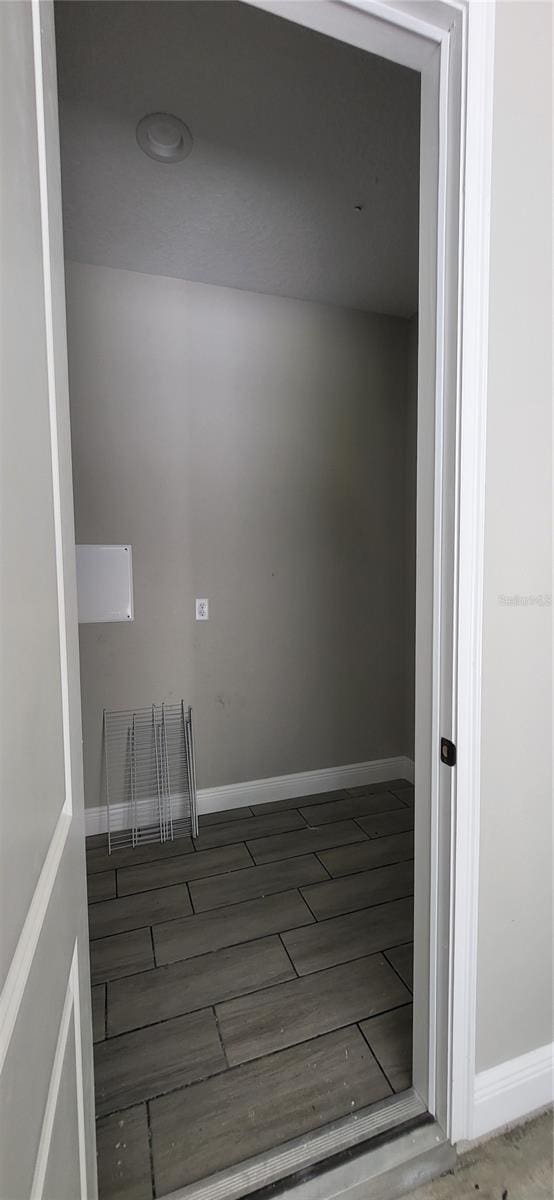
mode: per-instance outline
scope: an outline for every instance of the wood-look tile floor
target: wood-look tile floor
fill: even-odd
[[[403,780],[201,816],[199,839],[108,853],[105,837],[88,838],[87,856],[100,1200],[152,1200],[407,1088],[411,1083],[413,888],[413,789]]]

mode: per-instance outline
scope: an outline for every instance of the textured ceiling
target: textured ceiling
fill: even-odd
[[[419,77],[411,71],[233,0],[96,2],[64,0],[56,5],[66,255],[75,260],[401,315],[411,315],[417,308]],[[178,164],[159,164],[143,154],[136,143],[135,126],[145,112],[173,111],[189,125],[195,141],[190,157]]]

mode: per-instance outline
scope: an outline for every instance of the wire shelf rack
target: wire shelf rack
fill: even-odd
[[[108,837],[108,851],[150,842],[163,842],[188,835],[197,838],[198,828],[192,709],[181,702],[130,710],[104,711],[103,720]]]

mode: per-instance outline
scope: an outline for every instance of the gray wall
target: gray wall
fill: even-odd
[[[494,115],[489,377],[487,445],[481,841],[477,1018],[477,1069],[485,1069],[552,1041],[552,939],[551,608],[534,604],[505,606],[498,598],[504,595],[539,596],[551,593],[551,193],[549,148],[551,144],[551,5],[503,3],[497,5]]]
[[[86,798],[89,805],[99,804],[101,707],[123,707],[183,696],[195,705],[200,786],[206,787],[413,752],[413,708],[406,709],[406,686],[413,686],[410,612],[412,580],[408,507],[412,502],[408,409],[416,400],[408,385],[408,321],[108,268],[67,265],[69,348],[77,542],[133,543],[135,623],[83,626],[80,630]],[[210,598],[210,622],[194,622],[194,597]]]

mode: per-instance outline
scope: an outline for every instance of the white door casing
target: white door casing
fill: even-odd
[[[2,261],[0,335],[2,401],[1,472],[2,539],[1,584],[1,791],[0,1086],[0,1195],[7,1200],[93,1200],[97,1196],[86,893],[78,651],[57,100],[53,5],[16,1],[0,4],[0,42],[2,178],[1,205]]]
[[[83,844],[82,784],[73,526],[67,385],[55,55],[51,4],[15,0],[0,4],[2,115],[2,266],[0,328],[2,371],[2,530],[1,619],[2,789],[0,794],[2,907],[0,947],[0,1123],[3,1131],[0,1196],[15,1200],[29,1196],[65,1200],[96,1196],[89,992]],[[384,0],[352,0],[344,5],[293,6],[317,15],[350,8],[377,26],[384,53],[389,23],[404,37],[417,31],[441,48],[451,86],[450,14],[462,14],[462,36],[469,44],[467,81],[464,55],[461,85],[460,205],[458,243],[456,370],[457,374],[457,510],[445,516],[454,526],[454,554],[460,570],[452,572],[452,668],[446,703],[452,729],[441,726],[441,706],[435,707],[434,729],[460,736],[457,797],[433,783],[435,814],[455,803],[453,827],[444,840],[435,831],[430,875],[442,860],[447,872],[447,922],[430,934],[430,957],[435,956],[435,975],[430,974],[429,1027],[448,1024],[447,1098],[428,1095],[454,1140],[467,1136],[473,1084],[480,715],[479,709],[484,423],[486,393],[486,290],[488,283],[488,202],[494,17],[492,4],[388,3]],[[423,1070],[433,1074],[432,1048],[423,1054]],[[283,6],[264,0],[250,0],[274,11]],[[439,991],[448,1000],[442,1018]]]

